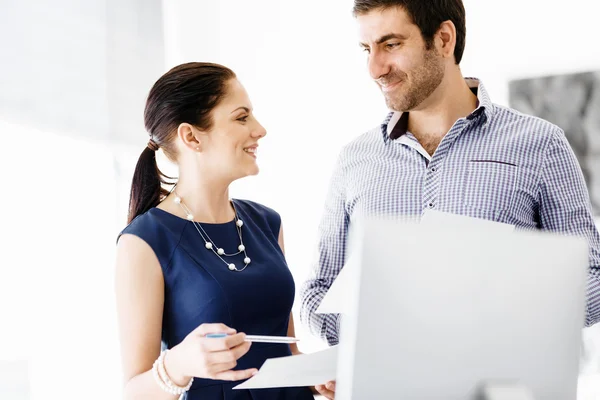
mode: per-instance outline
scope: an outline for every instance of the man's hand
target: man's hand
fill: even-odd
[[[330,400],[334,400],[336,383],[335,381],[330,381],[323,385],[319,385],[315,386],[316,391],[327,399]]]

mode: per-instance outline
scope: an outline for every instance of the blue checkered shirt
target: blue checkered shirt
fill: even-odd
[[[588,326],[600,321],[600,239],[591,212],[590,200],[582,172],[562,130],[549,122],[492,103],[483,85],[477,79],[466,79],[478,98],[478,105],[472,114],[455,122],[431,157],[413,135],[399,125],[408,122],[401,112],[390,113],[382,125],[360,136],[342,149],[333,174],[319,230],[318,257],[311,277],[301,288],[301,321],[310,327],[312,333],[325,339],[331,344],[338,344],[339,314],[315,314],[316,309],[344,265],[349,224],[359,213],[404,216],[420,216],[427,208],[506,223],[525,229],[541,229],[586,237],[590,246],[590,268],[588,280],[586,322]]]

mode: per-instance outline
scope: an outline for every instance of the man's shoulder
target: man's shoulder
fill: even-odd
[[[538,135],[551,136],[563,133],[562,129],[558,126],[545,119],[529,114],[520,111],[510,107],[497,104],[492,104],[493,110],[493,118],[500,126],[507,126],[516,131],[532,132]]]
[[[383,135],[381,129],[381,125],[377,126],[357,136],[344,145],[341,152],[342,156],[349,155],[357,151],[363,152],[365,150],[370,148],[374,148],[384,145],[384,140]]]

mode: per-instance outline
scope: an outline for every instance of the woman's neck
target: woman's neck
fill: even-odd
[[[223,223],[233,221],[235,213],[229,197],[229,185],[197,180],[188,181],[180,179],[173,192],[161,204],[165,210],[180,216],[186,217],[185,212],[181,206],[174,202],[175,197],[180,197],[182,202],[191,212],[195,221],[209,223]]]

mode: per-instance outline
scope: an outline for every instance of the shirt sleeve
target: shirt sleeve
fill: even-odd
[[[590,200],[584,177],[575,155],[568,142],[563,131],[558,128],[554,133],[548,146],[541,172],[540,197],[540,224],[542,229],[585,237],[589,245],[589,271],[587,283],[587,293],[586,326],[590,326],[600,321],[600,238],[592,215]]]
[[[330,345],[338,344],[339,336],[340,314],[317,314],[316,311],[325,295],[340,272],[344,265],[349,222],[349,218],[346,208],[346,191],[343,167],[343,154],[340,154],[332,175],[321,221],[319,225],[317,254],[309,278],[304,284],[301,290],[301,305],[300,318],[303,323],[308,326],[313,334],[327,340]]]

